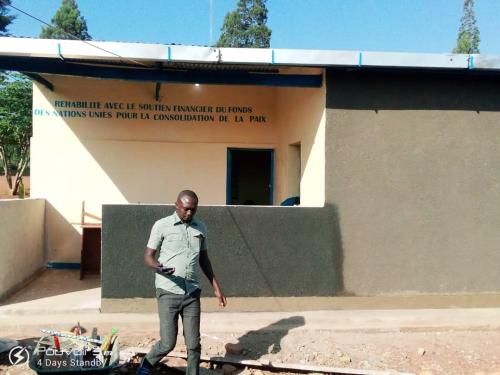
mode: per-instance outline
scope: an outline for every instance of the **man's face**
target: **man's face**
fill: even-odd
[[[197,200],[191,197],[187,196],[183,196],[175,202],[176,212],[180,219],[184,222],[190,222],[194,217],[196,213],[198,202]]]

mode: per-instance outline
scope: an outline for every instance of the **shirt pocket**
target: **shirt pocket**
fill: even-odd
[[[182,234],[176,231],[170,231],[165,234],[164,243],[163,241],[164,247],[162,248],[172,254],[177,253],[181,253],[186,246]]]
[[[180,233],[167,233],[165,239],[168,242],[176,242],[181,241],[182,237]]]
[[[193,251],[198,252],[201,250],[202,241],[204,240],[204,237],[203,233],[200,232],[196,232],[192,234],[191,239],[191,246]]]

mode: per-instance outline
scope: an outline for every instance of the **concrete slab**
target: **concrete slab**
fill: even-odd
[[[230,301],[225,310],[235,312],[249,312],[290,311],[353,310],[426,309],[471,308],[500,308],[500,294],[471,294],[469,295],[417,295],[362,297],[355,296],[319,297],[229,297]],[[119,299],[101,298],[101,311],[109,313],[148,313],[157,311],[157,303],[155,298],[127,298]],[[208,312],[215,312],[219,311],[217,300],[212,297],[202,297],[202,310]]]
[[[500,309],[451,309],[443,310],[358,310],[299,312],[293,313],[275,312],[265,313],[261,312],[243,313],[202,313],[202,331],[207,334],[211,332],[242,332],[266,327],[270,330],[284,329],[291,318],[303,318],[303,324],[294,328],[298,330],[354,331],[409,331],[449,329],[462,330],[500,329]],[[140,331],[157,330],[159,322],[157,314],[105,314],[96,312],[78,313],[29,314],[23,315],[0,313],[0,332],[7,332],[39,335],[39,329],[46,327],[62,330],[67,330],[78,321],[86,327],[92,326],[101,327],[106,331],[112,326],[116,326],[123,330]]]
[[[90,311],[99,312],[100,304],[100,278],[97,276],[87,276],[82,280],[79,279],[80,272],[77,270],[64,270],[48,269],[41,273],[41,275],[33,280],[22,289],[5,300],[0,303],[0,314],[15,314],[19,315],[65,313]]]

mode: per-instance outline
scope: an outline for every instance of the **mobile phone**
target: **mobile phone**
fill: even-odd
[[[175,268],[163,266],[161,269],[162,273],[170,274],[174,272]]]

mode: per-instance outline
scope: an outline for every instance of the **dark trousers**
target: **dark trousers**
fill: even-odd
[[[178,329],[178,319],[180,315],[182,319],[184,336],[187,349],[187,366],[186,375],[199,375],[199,366],[201,353],[200,336],[200,290],[191,294],[180,295],[171,293],[161,289],[157,289],[157,297],[160,322],[160,333],[161,339],[153,346],[151,350],[146,356],[148,362],[154,365],[166,355],[173,350],[176,344]]]

